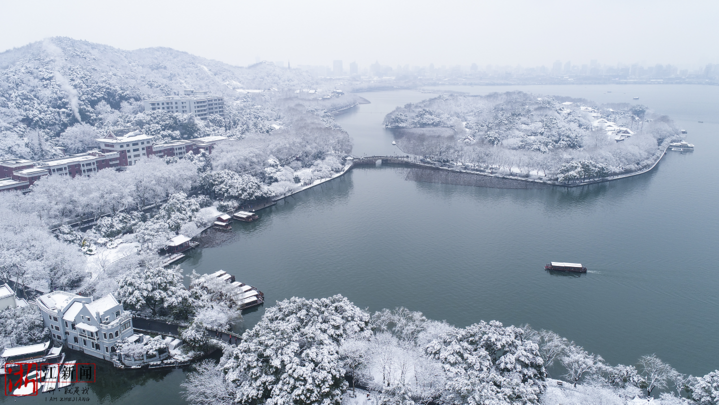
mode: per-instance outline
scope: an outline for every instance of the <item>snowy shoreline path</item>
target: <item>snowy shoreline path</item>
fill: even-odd
[[[649,167],[638,171],[612,176],[571,183],[567,183],[551,181],[499,174],[488,173],[437,166],[419,162],[419,157],[407,158],[396,156],[373,156],[362,158],[356,158],[350,168],[357,164],[367,165],[367,161],[372,161],[383,160],[393,160],[388,164],[402,164],[419,168],[441,170],[454,173],[469,174],[496,178],[557,186],[572,187],[576,187],[617,180],[644,174],[653,170],[666,154],[669,148],[667,145],[653,164]],[[344,170],[340,175],[345,173],[348,170]]]

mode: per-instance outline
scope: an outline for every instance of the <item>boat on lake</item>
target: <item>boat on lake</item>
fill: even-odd
[[[230,221],[231,219],[230,215],[226,214],[221,214],[223,215],[218,216],[214,222],[213,224],[213,228],[223,230],[232,230]]]
[[[392,145],[396,145],[396,142],[394,141],[392,141]]]
[[[582,264],[578,263],[556,262],[551,262],[545,266],[545,270],[559,271],[579,273],[587,273],[587,268],[582,266]]]
[[[32,363],[36,364],[51,363],[56,363],[64,360],[64,353],[62,353],[62,347],[55,347],[51,346],[51,341],[43,343],[25,346],[20,346],[9,348],[5,348],[0,357],[0,374],[4,374],[7,371],[16,369],[21,364],[25,364]]]
[[[689,143],[685,141],[670,143],[668,148],[673,151],[677,151],[681,152],[692,151],[694,150],[694,145]]]
[[[258,215],[253,212],[242,211],[238,211],[234,213],[233,218],[240,221],[247,222],[251,222],[258,219]]]
[[[682,129],[680,130],[681,134],[687,134],[687,131],[684,129]]]
[[[639,100],[639,97],[633,97],[633,100]]]

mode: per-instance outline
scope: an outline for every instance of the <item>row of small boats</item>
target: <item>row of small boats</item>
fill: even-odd
[[[233,219],[243,222],[253,222],[259,218],[257,214],[253,212],[245,211],[237,211],[231,216],[228,214],[222,214],[216,218],[213,224],[213,228],[217,229],[226,230],[231,229],[231,225],[230,220]]]

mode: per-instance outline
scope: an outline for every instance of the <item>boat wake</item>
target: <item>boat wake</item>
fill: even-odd
[[[596,274],[603,274],[599,271],[593,270],[587,270],[587,273]]]

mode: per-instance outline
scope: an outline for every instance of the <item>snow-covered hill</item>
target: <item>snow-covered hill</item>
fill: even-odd
[[[598,105],[588,100],[528,94],[523,92],[492,93],[486,96],[442,96],[397,108],[385,117],[385,127],[396,130],[397,141],[402,150],[445,164],[452,164],[472,170],[560,182],[574,182],[633,173],[651,167],[661,155],[669,141],[680,137],[680,132],[668,117],[654,114],[641,105]]]
[[[167,48],[153,48],[130,51],[68,38],[51,38],[15,49],[0,53],[0,131],[12,131],[21,136],[28,130],[44,130],[51,137],[59,134],[66,128],[81,121],[94,125],[106,109],[131,111],[139,109],[137,102],[144,98],[182,93],[183,89],[207,90],[231,100],[240,98],[247,94],[240,90],[288,89],[315,86],[317,81],[304,71],[290,70],[268,63],[261,63],[248,67],[237,67]]]

